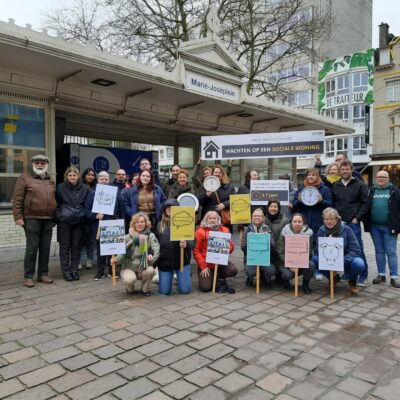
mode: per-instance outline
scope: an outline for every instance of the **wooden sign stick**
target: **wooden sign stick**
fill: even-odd
[[[115,286],[116,282],[116,258],[113,254],[111,261],[112,269],[112,286]]]
[[[334,271],[331,270],[330,273],[330,298],[333,299],[334,299]]]
[[[295,272],[293,273],[295,273],[294,282],[295,297],[298,297],[298,268],[295,268]]]
[[[214,274],[213,279],[213,283],[212,292],[215,293],[216,291],[217,274],[218,272],[218,264],[215,264]]]
[[[96,236],[96,240],[99,240],[100,238],[100,225],[98,225]]]
[[[259,294],[260,290],[260,268],[258,265],[256,268],[256,294]]]
[[[182,247],[180,247],[180,272],[183,272],[184,270],[184,248]]]

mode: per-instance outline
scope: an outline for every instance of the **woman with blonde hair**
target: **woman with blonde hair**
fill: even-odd
[[[339,164],[335,162],[330,164],[326,167],[325,174],[322,178],[326,186],[331,190],[332,190],[333,185],[341,179],[341,177],[339,171]]]
[[[160,252],[160,248],[159,243],[155,235],[150,231],[151,223],[147,214],[143,212],[138,212],[131,217],[129,233],[125,236],[126,254],[117,256],[116,263],[122,263],[121,277],[127,284],[126,292],[129,294],[134,294],[134,284],[136,280],[142,280],[141,293],[145,296],[150,296],[151,294],[149,287],[151,281],[155,274],[155,270],[153,266],[158,260]]]
[[[85,216],[84,211],[84,206],[90,190],[88,186],[80,182],[80,171],[75,167],[69,166],[64,174],[64,182],[58,185],[56,194],[57,202],[56,220],[58,225],[58,239],[60,247],[60,259],[61,269],[64,279],[69,282],[75,280],[79,280],[78,270],[80,262],[81,250],[81,241]]]

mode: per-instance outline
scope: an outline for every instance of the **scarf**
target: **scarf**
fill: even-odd
[[[139,266],[139,270],[144,271],[148,266],[147,258],[148,254],[148,237],[151,231],[147,229],[141,233],[140,234],[130,228],[129,232],[130,234],[133,238],[133,242],[134,248],[138,249],[138,254],[140,259]]]
[[[341,179],[341,177],[336,175],[326,175],[326,179],[330,184],[334,184],[335,183]]]
[[[322,183],[321,179],[319,178],[317,182],[313,183],[310,183],[306,180],[304,180],[304,186],[307,187],[316,187],[318,188]]]
[[[281,218],[282,214],[279,212],[276,214],[274,215],[270,214],[267,210],[266,217],[270,222],[273,222],[278,219]]]
[[[218,224],[212,225],[205,223],[201,226],[206,229],[207,228],[208,228],[212,231],[218,231],[218,230],[221,225]]]
[[[333,228],[329,229],[325,226],[326,236],[329,237],[338,237],[341,231],[341,221],[338,221],[336,225]]]

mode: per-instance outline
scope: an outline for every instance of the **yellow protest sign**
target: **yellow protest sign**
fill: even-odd
[[[251,222],[251,211],[250,194],[238,194],[236,195],[230,195],[230,206],[231,224],[246,224]]]
[[[170,241],[189,240],[194,240],[195,220],[195,207],[174,206],[171,207],[170,228]]]

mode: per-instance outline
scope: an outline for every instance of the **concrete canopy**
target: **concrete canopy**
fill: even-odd
[[[0,53],[7,56],[0,59],[0,85],[2,96],[15,97],[28,96],[40,103],[46,103],[54,107],[57,116],[65,117],[68,135],[104,138],[132,142],[168,145],[196,145],[202,135],[209,135],[325,129],[327,134],[352,133],[353,128],[344,123],[299,110],[260,100],[245,93],[243,82],[243,69],[223,47],[218,40],[209,38],[185,43],[181,49],[177,66],[172,73],[96,50],[93,46],[82,46],[29,29],[16,26],[13,22],[6,23],[0,22]],[[185,71],[195,71],[238,87],[239,99],[235,102],[188,90],[185,86]],[[99,79],[113,83],[107,87],[92,82]]]

